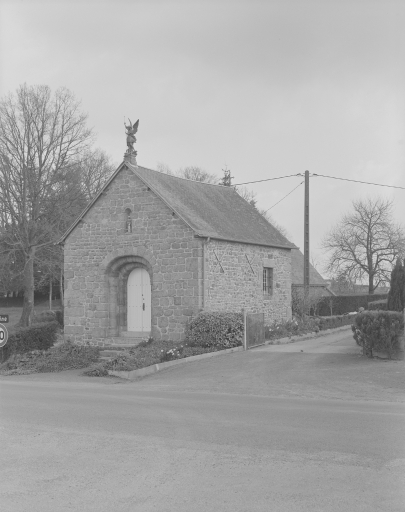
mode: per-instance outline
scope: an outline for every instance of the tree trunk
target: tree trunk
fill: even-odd
[[[33,313],[34,305],[34,262],[35,248],[31,247],[26,258],[24,270],[24,290],[23,309],[21,317],[19,323],[22,326],[30,326]]]
[[[52,312],[52,275],[50,276],[49,287],[49,308]]]
[[[374,277],[373,275],[369,275],[369,294],[374,294],[374,281],[373,277]]]
[[[60,275],[60,298],[62,309],[64,305],[64,298],[63,281],[63,268],[61,268]]]

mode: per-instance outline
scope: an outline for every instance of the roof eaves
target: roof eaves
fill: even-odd
[[[217,235],[213,235],[195,232],[195,237],[204,238],[208,238],[223,241],[235,243],[240,243],[248,245],[252,245],[268,247],[273,248],[278,248],[291,250],[297,248],[295,245],[289,246],[277,244],[273,244],[259,243],[251,241],[243,241],[239,239],[234,239],[221,237]]]

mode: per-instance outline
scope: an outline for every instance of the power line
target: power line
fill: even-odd
[[[233,185],[234,186],[244,185],[249,184],[262,182],[276,180],[291,177],[298,176],[302,176],[302,173],[298,173],[298,174],[291,175],[278,177],[274,178],[271,178],[260,180],[248,182],[240,183]]]
[[[372,185],[391,188],[401,189],[405,190],[405,187],[397,186],[382,184],[375,183],[362,181],[344,178],[340,178],[336,177],[323,175],[314,173],[310,174],[313,176],[319,177],[323,177],[333,179],[346,181],[359,183]]]
[[[312,173],[311,176],[322,177],[339,180],[352,182],[371,185],[405,190],[405,187],[390,185],[376,183],[350,179],[346,178],[342,178]],[[269,178],[261,180],[254,181],[235,184],[234,186],[244,185],[257,183],[276,180],[290,177],[299,176],[303,176],[303,174],[301,173],[296,174],[284,176],[273,178]]]
[[[285,196],[272,206],[269,208],[264,212],[262,213],[265,213],[271,209],[273,208],[287,197],[300,186],[305,182],[303,181],[293,189]]]

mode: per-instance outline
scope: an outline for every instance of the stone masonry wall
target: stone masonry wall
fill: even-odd
[[[290,250],[211,240],[205,247],[205,286],[204,309],[214,311],[239,311],[243,308],[252,313],[265,312],[265,321],[270,322],[291,319],[291,254]],[[263,294],[263,267],[273,267],[273,294],[269,296]]]
[[[152,336],[157,339],[180,340],[184,338],[185,326],[192,315],[197,313],[202,304],[202,242],[193,237],[193,231],[166,206],[130,169],[123,168],[78,225],[67,238],[64,248],[65,282],[65,337],[79,343],[89,342],[100,345],[113,340],[109,339],[111,329],[111,306],[109,302],[111,277],[107,272],[113,263],[118,268],[120,259],[129,256],[141,259],[151,274],[152,296]],[[131,209],[132,233],[125,232],[126,209]]]

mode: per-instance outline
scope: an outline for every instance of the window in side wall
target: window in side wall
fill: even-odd
[[[268,267],[264,267],[263,270],[263,293],[266,295],[272,295],[273,293],[273,268]]]

